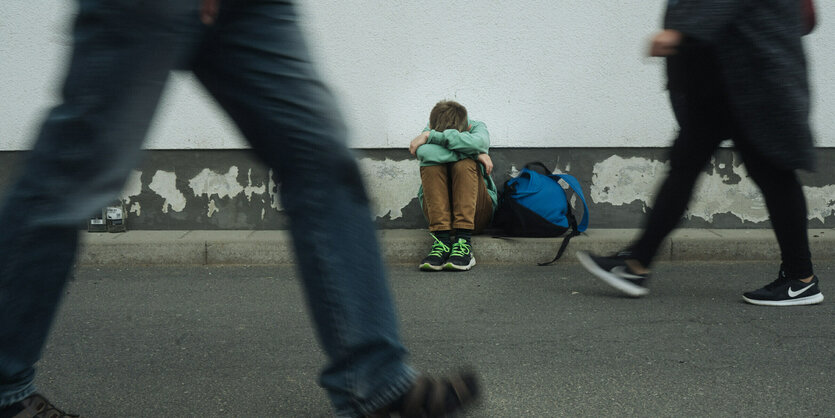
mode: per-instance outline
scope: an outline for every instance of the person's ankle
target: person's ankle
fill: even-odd
[[[815,275],[812,275],[808,277],[803,279],[797,279],[800,281],[804,283],[809,283],[813,280],[814,276]]]
[[[450,245],[452,241],[451,234],[451,230],[444,230],[440,231],[433,231],[431,232],[433,236],[442,242],[447,245]]]
[[[643,266],[639,261],[632,259],[628,259],[624,261],[626,264],[633,273],[642,275],[650,273],[650,270]]]
[[[456,229],[456,240],[460,238],[461,238],[465,239],[468,243],[471,243],[473,230],[471,229]]]

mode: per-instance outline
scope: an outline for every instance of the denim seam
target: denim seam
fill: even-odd
[[[6,407],[25,399],[35,392],[35,388],[33,384],[31,384],[21,391],[20,391],[13,395],[8,395],[0,400],[0,408]]]
[[[355,407],[350,410],[337,411],[337,417],[356,418],[371,414],[383,407],[390,404],[402,396],[413,386],[418,373],[409,367],[405,365],[400,375],[392,379],[390,383],[379,391],[374,396],[363,402],[357,402]]]

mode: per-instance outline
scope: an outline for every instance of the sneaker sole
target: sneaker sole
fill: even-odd
[[[435,266],[428,263],[424,263],[418,266],[421,271],[441,271],[444,267],[443,265]]]
[[[649,289],[635,285],[628,281],[620,278],[601,268],[595,263],[587,253],[583,252],[577,252],[576,255],[582,266],[588,271],[611,286],[633,297],[640,297],[649,293]]]
[[[818,294],[806,297],[793,299],[776,301],[772,300],[763,300],[751,299],[743,296],[744,301],[751,304],[763,306],[797,306],[819,304],[825,299],[822,293],[818,293]]]
[[[471,269],[472,267],[476,265],[476,262],[475,257],[471,257],[470,263],[466,266],[457,266],[451,263],[447,263],[442,267],[446,270],[451,271],[467,271]]]

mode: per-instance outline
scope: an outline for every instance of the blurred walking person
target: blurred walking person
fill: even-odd
[[[815,150],[809,124],[809,91],[806,60],[801,38],[814,25],[814,14],[798,0],[669,0],[662,30],[652,38],[650,55],[667,58],[668,85],[671,104],[681,129],[670,151],[670,170],[659,190],[641,236],[631,247],[610,257],[600,257],[580,252],[577,257],[590,272],[627,295],[638,297],[648,294],[647,282],[653,260],[661,243],[678,224],[691,197],[696,179],[724,139],[732,139],[749,175],[762,191],[779,246],[781,263],[776,280],[759,289],[744,293],[743,300],[756,305],[783,306],[816,304],[824,300],[812,264],[808,238],[806,201],[796,170],[814,170]]]
[[[279,175],[282,202],[287,212],[305,292],[328,363],[320,377],[338,416],[444,416],[467,405],[479,394],[475,375],[463,372],[441,380],[421,376],[406,364],[406,350],[401,343],[395,310],[389,290],[366,195],[357,164],[346,144],[345,127],[330,92],[315,73],[292,2],[281,0],[159,0],[153,1],[81,0],[73,31],[73,51],[62,93],[62,102],[49,113],[32,150],[28,153],[19,178],[0,208],[0,417],[68,416],[34,391],[34,365],[40,356],[77,251],[79,225],[118,194],[138,159],[140,148],[172,69],[189,69],[231,117],[262,161]]]

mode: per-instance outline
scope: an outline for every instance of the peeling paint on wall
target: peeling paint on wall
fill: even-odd
[[[397,161],[386,159],[381,161],[368,158],[359,159],[359,165],[372,202],[372,214],[377,217],[384,217],[389,215],[392,220],[403,216],[402,210],[416,197],[420,185],[419,166],[417,160],[412,159]]]
[[[730,177],[716,172],[700,176],[697,186],[685,217],[689,218],[696,217],[712,222],[715,215],[726,213],[734,215],[743,221],[756,223],[768,221],[768,213],[762,196],[758,188],[747,174],[742,165],[730,167],[731,171],[741,178],[736,184],[729,184]]]
[[[176,188],[176,175],[175,173],[158,170],[154,175],[149,187],[154,192],[164,199],[162,210],[163,213],[168,213],[169,206],[174,212],[181,212],[186,206],[186,197]]]
[[[141,179],[142,171],[133,170],[129,176],[122,192],[122,197],[126,204],[130,203],[132,198],[139,195],[142,188]]]
[[[234,197],[243,192],[244,188],[237,180],[238,170],[238,166],[232,166],[226,174],[217,173],[207,168],[202,170],[200,173],[189,181],[189,186],[192,190],[195,197],[203,195],[210,197],[216,194],[219,198],[230,197]]]
[[[248,171],[248,183],[246,187],[244,187],[243,193],[247,196],[247,200],[251,202],[253,193],[258,195],[264,194],[267,186],[263,184],[259,186],[253,186],[252,181],[252,171],[251,167]]]
[[[127,210],[131,213],[135,213],[136,216],[141,216],[141,206],[139,202],[136,202],[132,203],[129,210]]]
[[[207,207],[207,215],[210,219],[215,213],[220,211],[217,207],[214,199],[210,199],[208,204]]]
[[[275,183],[272,169],[270,169],[269,174],[268,191],[270,199],[270,207],[278,211],[284,210],[281,204],[280,197],[278,190],[280,186]]]
[[[644,158],[623,158],[619,156],[612,156],[594,165],[592,176],[592,183],[590,187],[589,199],[596,203],[607,203],[617,206],[628,204],[637,201],[643,202],[645,210],[650,203],[656,189],[656,183],[666,172],[667,165],[661,162]]]
[[[822,187],[804,187],[804,193],[807,201],[808,215],[808,219],[816,219],[825,222],[825,218],[835,214],[835,184]]]
[[[748,175],[743,165],[732,164],[730,168],[723,164],[710,164],[725,172],[728,167],[731,175],[719,173],[717,169],[708,174],[701,175],[692,199],[684,216],[689,219],[699,218],[712,223],[715,216],[721,214],[732,214],[744,222],[760,223],[768,220],[768,213],[760,190]],[[643,204],[645,212],[651,206],[660,181],[666,176],[668,165],[659,161],[642,158],[623,158],[616,155],[594,165],[590,197],[594,203],[608,203],[618,207],[638,201]],[[808,218],[822,221],[835,212],[835,185],[821,187],[804,187],[808,206]]]

